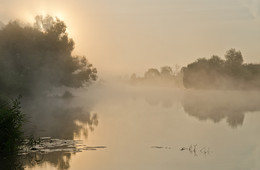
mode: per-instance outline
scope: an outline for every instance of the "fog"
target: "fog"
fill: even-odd
[[[0,169],[10,167],[14,169],[68,169],[145,170],[170,169],[174,168],[199,170],[208,169],[216,170],[259,169],[260,144],[258,132],[260,128],[260,66],[259,62],[260,25],[260,2],[245,0],[222,0],[218,1],[206,0],[169,0],[156,1],[138,0],[85,1],[81,0],[71,1],[16,0],[6,1],[0,0],[0,140],[4,142],[0,146]],[[21,140],[22,144],[16,144],[14,140]],[[21,116],[18,121],[12,117]],[[7,147],[8,153],[2,152]],[[14,142],[10,142],[11,136]]]
[[[0,68],[1,69],[0,76],[0,87],[2,91],[2,96],[13,97],[19,95],[27,96],[40,95],[44,95],[53,88],[58,87],[77,88],[82,87],[97,79],[97,70],[88,61],[84,56],[73,55],[72,52],[74,48],[74,41],[67,35],[65,23],[59,19],[48,15],[44,16],[36,16],[34,24],[25,25],[19,21],[11,21],[0,30],[0,53],[1,57]]]
[[[85,88],[71,89],[72,97],[66,98],[62,97],[63,90],[55,90],[53,96],[33,98],[27,97],[22,100],[22,109],[27,115],[28,121],[25,126],[26,135],[36,137],[45,136],[49,136],[53,138],[62,138],[69,139],[80,138],[87,139],[89,133],[92,133],[99,124],[99,109],[110,105],[114,106],[117,101],[121,112],[126,112],[138,110],[138,105],[147,104],[150,108],[159,107],[159,108],[174,109],[178,108],[184,111],[184,113],[192,117],[197,121],[203,122],[208,120],[214,123],[219,123],[224,121],[232,128],[241,128],[245,119],[247,114],[258,113],[260,110],[260,105],[259,101],[260,92],[256,90],[201,90],[180,88],[162,84],[148,85],[150,84],[134,84],[120,80],[113,79],[109,81],[97,82]],[[119,106],[125,102],[135,102],[136,106],[132,106],[131,110],[125,110]]]
[[[205,57],[209,57],[213,54],[223,56],[228,49],[233,48],[241,50],[244,54],[246,63],[257,62],[260,52],[257,44],[259,44],[259,30],[260,26],[259,21],[259,1],[237,0],[220,1],[204,0],[198,0],[149,1],[143,0],[139,1],[127,0],[122,1],[114,0],[108,2],[103,0],[99,1],[85,1],[79,0],[73,1],[47,1],[43,0],[31,1],[27,0],[15,1],[16,0],[8,1],[1,0],[0,20],[6,24],[8,21],[18,19],[28,22],[33,22],[35,16],[49,14],[61,18],[67,24],[69,35],[75,40],[76,46],[75,53],[86,56],[99,70],[99,75],[103,76],[124,75],[133,73],[142,74],[149,68],[153,67],[158,68],[162,66],[168,65],[173,67],[176,64],[184,66],[198,58]]]
[[[91,113],[91,106],[77,104],[77,100],[69,100],[53,97],[55,98],[45,98],[34,100],[25,100],[22,105],[24,113],[27,113],[28,122],[26,123],[24,128],[27,136],[31,136],[37,139],[38,138],[44,136],[49,136],[53,138],[64,139],[72,139],[76,136],[87,138],[89,131],[94,131],[95,127],[98,126],[98,117],[97,113]],[[86,103],[89,105],[90,102]]]
[[[193,161],[203,163],[205,169],[213,166],[218,168],[219,161],[230,160],[223,163],[231,169],[236,169],[228,155],[234,154],[233,160],[245,162],[244,168],[248,167],[249,160],[255,159],[255,155],[249,156],[242,154],[250,147],[257,147],[257,135],[251,131],[259,127],[257,123],[260,111],[259,95],[259,91],[219,90],[191,90],[166,87],[154,87],[134,86],[118,81],[107,82],[103,84],[94,84],[85,89],[81,89],[71,90],[75,97],[66,99],[57,96],[31,100],[27,99],[22,101],[22,107],[24,112],[28,114],[30,121],[26,123],[26,134],[32,134],[36,137],[41,136],[49,136],[52,138],[81,139],[89,146],[103,145],[109,148],[105,151],[83,151],[83,153],[69,153],[57,152],[44,154],[40,154],[36,157],[32,154],[22,157],[23,166],[39,169],[46,167],[76,169],[80,167],[106,168],[97,162],[111,161],[105,165],[109,169],[125,167],[127,161],[130,169],[140,165],[150,169],[167,160],[171,162],[173,157],[183,163],[178,167],[181,169],[190,168],[191,165],[194,169],[201,169],[202,166],[194,166]],[[128,162],[130,160],[140,159],[147,162],[150,154],[154,155],[158,161],[149,166],[140,161],[133,163]],[[179,150],[183,147],[188,147],[197,144],[197,157]],[[199,151],[205,147],[210,147],[211,153],[206,157]],[[158,152],[151,146],[166,147],[172,148],[167,150]],[[128,152],[127,160],[123,157],[117,158],[117,164],[113,162],[110,157],[114,158],[124,154]],[[39,164],[32,164],[33,159],[40,160]],[[79,161],[87,158],[91,159],[86,166],[86,161]],[[170,164],[164,164],[165,169],[170,168]],[[220,138],[225,138],[225,142],[218,142]],[[243,163],[238,163],[241,167]],[[136,155],[138,152],[140,156]]]

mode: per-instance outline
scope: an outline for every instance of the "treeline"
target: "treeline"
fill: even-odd
[[[196,89],[235,89],[239,90],[246,89],[260,89],[260,64],[252,64],[243,63],[243,57],[241,52],[234,49],[229,49],[225,55],[225,59],[221,59],[219,56],[213,55],[210,59],[202,58],[198,59],[185,67],[175,67],[174,72],[171,67],[168,66],[162,67],[160,71],[158,69],[152,68],[148,69],[145,73],[143,77],[137,77],[135,73],[131,77],[131,84],[159,85],[168,85],[176,87],[180,87]]]
[[[225,61],[219,57],[214,55],[209,59],[201,58],[194,62],[182,68],[183,76],[183,81],[184,87],[188,88],[201,89],[260,89],[260,64],[249,64],[243,63],[243,57],[240,51],[236,51],[235,49],[231,49],[226,52],[225,57]]]
[[[142,85],[157,86],[179,87],[183,86],[182,85],[182,73],[180,70],[180,66],[176,65],[174,69],[172,67],[168,66],[161,67],[160,70],[159,70],[155,68],[151,68],[146,71],[143,77],[137,77],[136,74],[132,74],[130,80],[132,84]]]

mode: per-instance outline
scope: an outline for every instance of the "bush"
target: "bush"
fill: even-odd
[[[7,155],[11,155],[16,153],[23,142],[23,136],[22,127],[23,123],[25,120],[25,116],[20,110],[20,105],[19,98],[17,99],[6,102],[2,100],[0,100],[0,156]]]

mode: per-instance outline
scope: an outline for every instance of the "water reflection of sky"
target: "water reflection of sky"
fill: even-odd
[[[164,169],[208,169],[217,170],[221,169],[226,170],[259,169],[260,146],[258,141],[260,140],[258,133],[260,126],[259,122],[260,118],[259,92],[243,92],[229,91],[219,92],[213,91],[205,93],[188,91],[178,91],[162,89],[143,90],[138,88],[126,91],[125,89],[95,90],[91,90],[67,103],[65,108],[60,109],[64,116],[52,116],[54,120],[50,121],[48,126],[54,130],[47,130],[47,133],[62,137],[59,133],[55,132],[55,128],[65,134],[75,134],[78,128],[84,124],[90,124],[83,127],[94,127],[94,131],[88,134],[88,139],[83,136],[77,138],[84,139],[86,144],[90,146],[101,145],[109,147],[105,150],[89,151],[84,151],[80,153],[72,154],[69,158],[67,163],[70,169],[91,169],[95,170],[102,169],[110,170],[121,169],[127,170],[134,169],[147,169],[151,170]],[[197,148],[210,148],[210,154],[205,157],[202,153],[195,156],[179,149],[189,146],[197,144]],[[33,166],[37,169],[43,169],[47,166],[58,170],[58,166],[47,161],[39,166]],[[84,105],[84,102],[88,103],[88,96],[95,101],[91,107]],[[155,149],[151,146],[166,146],[171,149]],[[95,126],[96,122],[95,113],[98,113],[98,126]],[[64,154],[60,156],[55,155],[53,159],[63,158]],[[64,126],[59,125],[58,119],[63,120]],[[45,119],[41,118],[43,124]],[[70,129],[66,131],[66,126]],[[41,125],[40,129],[45,126]],[[95,93],[95,97],[91,96]],[[56,128],[60,126],[64,128]],[[89,132],[91,128],[87,128]],[[75,124],[69,122],[75,122]]]

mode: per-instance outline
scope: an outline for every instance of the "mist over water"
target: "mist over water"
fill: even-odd
[[[190,0],[166,2],[130,1],[92,2],[79,0],[77,6],[72,2],[32,2],[30,8],[38,6],[36,11],[31,11],[18,18],[23,20],[11,20],[9,18],[29,8],[22,5],[20,10],[16,7],[14,12],[7,13],[0,8],[0,141],[8,141],[0,145],[0,169],[29,169],[42,170],[46,169],[137,170],[169,170],[173,169],[186,170],[256,170],[260,169],[260,137],[258,133],[260,128],[260,66],[257,56],[260,50],[257,46],[259,39],[257,32],[259,27],[257,10],[259,3],[246,1],[213,2],[206,0],[197,2]],[[9,131],[20,137],[22,143],[14,146],[15,154],[6,154],[3,146],[9,146]],[[11,117],[11,113],[20,116],[17,128],[10,127],[16,120]],[[45,7],[42,15],[35,15],[35,22],[30,20],[31,14]],[[17,2],[12,3],[2,2],[6,7],[19,6]],[[59,9],[64,9],[65,15],[61,15]],[[23,0],[24,4],[29,4],[29,0]],[[44,15],[47,10],[52,15]],[[5,147],[10,150],[14,148]]]
[[[23,101],[24,111],[32,115],[30,121],[26,126],[29,132],[37,136],[48,136],[52,138],[75,139],[82,139],[87,146],[107,146],[105,150],[90,150],[77,153],[65,153],[61,152],[26,156],[21,157],[26,168],[43,169],[47,168],[68,169],[80,169],[84,168],[97,169],[156,169],[160,168],[167,169],[174,167],[181,169],[219,169],[220,165],[224,169],[258,169],[257,161],[260,147],[258,143],[259,139],[257,132],[259,126],[258,122],[260,118],[259,91],[215,90],[208,91],[202,90],[191,90],[163,87],[155,87],[133,86],[119,81],[107,82],[101,84],[94,84],[86,89],[73,90],[74,98],[64,99],[59,97],[43,98],[28,102]],[[41,159],[40,163],[31,164],[33,159]]]

